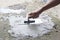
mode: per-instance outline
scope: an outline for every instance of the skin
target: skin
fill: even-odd
[[[59,3],[60,5],[60,0],[52,0],[52,1],[47,4],[47,5],[43,7],[39,10],[34,12],[31,12],[29,15],[30,18],[35,18],[39,17],[40,14],[46,10],[47,10],[58,5]]]

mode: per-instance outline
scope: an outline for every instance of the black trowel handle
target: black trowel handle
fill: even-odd
[[[30,24],[32,22],[34,22],[29,20],[29,19],[32,17],[28,17],[28,24]]]
[[[28,22],[29,20],[29,19],[32,17],[28,17]]]
[[[28,22],[30,18],[31,18],[33,17],[28,17]]]
[[[29,20],[31,17],[28,17],[28,21],[24,21],[24,23],[30,24],[31,23],[36,22],[32,20],[33,21]]]
[[[28,23],[30,18],[31,17],[28,17]]]

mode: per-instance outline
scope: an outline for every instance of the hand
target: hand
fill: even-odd
[[[35,18],[39,17],[39,12],[33,12],[29,14],[30,19],[31,18]]]

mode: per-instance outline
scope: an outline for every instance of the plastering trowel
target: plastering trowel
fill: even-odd
[[[23,22],[26,24],[37,24],[44,23],[40,20],[42,19],[37,18],[35,19],[28,17],[28,20]]]
[[[30,18],[29,16],[27,21],[24,21],[24,23],[31,24],[29,23],[34,23],[36,21],[34,20],[29,20]]]

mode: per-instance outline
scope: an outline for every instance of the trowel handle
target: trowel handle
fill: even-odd
[[[29,20],[29,19],[32,17],[28,17],[28,22]]]
[[[29,19],[32,17],[28,17],[28,23],[30,20]]]
[[[30,18],[31,17],[28,17],[28,22]]]

